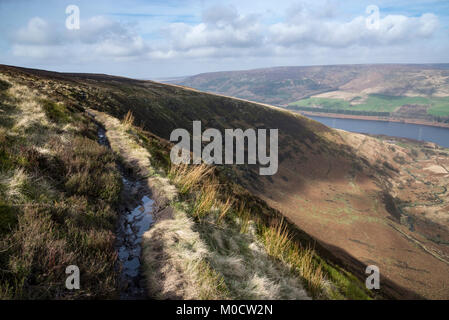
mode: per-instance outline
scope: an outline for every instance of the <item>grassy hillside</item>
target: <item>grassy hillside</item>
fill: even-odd
[[[447,283],[447,249],[443,244],[447,237],[447,221],[439,218],[444,212],[448,202],[444,176],[434,173],[432,165],[446,167],[447,155],[444,151],[423,152],[419,148],[398,145],[365,136],[335,131],[299,115],[268,106],[152,82],[100,75],[66,74],[1,66],[0,71],[7,83],[18,84],[45,96],[52,104],[39,105],[46,121],[67,121],[76,114],[83,120],[85,110],[92,110],[99,119],[116,119],[102,122],[110,138],[112,150],[125,167],[137,167],[142,162],[147,174],[143,177],[154,180],[167,179],[184,195],[168,203],[172,209],[147,233],[146,264],[152,271],[167,272],[153,258],[161,249],[164,257],[173,262],[171,271],[184,270],[181,277],[169,272],[181,288],[208,283],[223,284],[215,287],[224,289],[211,295],[238,297],[249,293],[248,286],[251,282],[246,271],[242,279],[226,272],[233,253],[248,263],[273,280],[274,274],[246,259],[245,251],[256,241],[264,250],[264,258],[303,280],[310,296],[317,297],[305,278],[313,279],[319,269],[334,290],[326,291],[324,297],[368,298],[374,294],[363,290],[366,264],[376,264],[381,268],[383,283],[381,294],[386,297],[445,297],[444,287]],[[215,166],[213,178],[221,188],[213,201],[218,208],[225,208],[229,198],[233,203],[222,226],[220,211],[212,210],[206,196],[212,193],[207,178],[185,190],[182,176],[190,173],[177,174],[167,159],[169,145],[166,141],[174,128],[185,128],[191,132],[192,120],[202,120],[203,128],[279,128],[279,172],[273,176],[258,176],[258,166]],[[185,246],[199,255],[205,264],[191,264],[186,256],[180,261],[169,257],[179,257],[176,234],[183,225],[192,237]],[[298,261],[307,261],[300,248],[315,248],[310,276]],[[161,288],[168,288],[170,283],[158,283],[148,276],[150,286],[158,296],[168,297]],[[134,125],[119,130],[116,124],[131,111]],[[255,222],[255,232],[248,234],[241,217]],[[183,297],[198,293],[180,290]],[[9,115],[4,121],[16,125]],[[148,169],[148,158],[151,163],[157,170]],[[151,247],[152,243],[162,243],[162,247]],[[141,156],[144,148],[151,156]],[[58,123],[57,133],[64,129]],[[236,243],[225,240],[235,237]],[[63,190],[65,196],[73,189]],[[247,285],[239,287],[238,280]],[[198,247],[191,247],[191,243],[198,243]],[[235,261],[235,268],[243,266]],[[97,191],[93,196],[102,197]],[[209,275],[204,279],[201,274]]]
[[[344,66],[284,67],[243,71],[222,72],[202,74],[183,79],[175,83],[195,88],[201,90],[270,104],[308,107],[317,106],[327,109],[349,110],[369,112],[393,112],[404,106],[403,110],[395,115],[416,118],[449,117],[449,74],[445,65],[346,65]],[[417,112],[416,108],[422,108],[425,110]],[[408,106],[417,106],[414,108],[405,108]]]
[[[121,183],[115,164],[115,156],[107,149],[96,143],[96,125],[78,111],[51,100],[44,94],[16,82],[5,81],[6,77],[1,74],[0,110],[0,299],[87,298],[114,298],[117,294],[115,262],[116,253],[113,244],[116,215],[115,209],[119,199]],[[63,292],[61,284],[65,283],[65,267],[76,264],[83,276],[83,287],[75,292]]]
[[[115,251],[115,235],[120,202],[125,201],[120,194],[122,187],[118,165],[149,179],[154,194],[162,193],[166,198],[168,187],[161,188],[161,175],[168,177],[179,190],[181,197],[170,200],[170,207],[177,212],[173,221],[169,221],[169,231],[163,224],[157,224],[152,228],[145,245],[145,253],[149,295],[157,298],[176,298],[158,289],[162,273],[155,266],[163,262],[165,267],[175,260],[160,261],[157,243],[170,244],[171,233],[189,232],[191,238],[183,239],[186,247],[174,246],[174,253],[194,260],[179,259],[176,268],[186,269],[179,278],[189,285],[189,294],[178,290],[177,298],[289,299],[320,298],[337,298],[366,299],[372,296],[357,279],[330,261],[326,262],[310,247],[291,238],[289,227],[279,217],[277,212],[265,206],[259,200],[228,180],[219,194],[212,179],[225,179],[217,172],[214,178],[207,167],[198,168],[208,172],[208,179],[194,180],[195,173],[171,167],[167,160],[169,151],[168,144],[140,127],[133,126],[131,112],[123,123],[111,116],[92,110],[84,111],[90,104],[74,104],[69,95],[59,94],[78,87],[57,81],[50,89],[47,80],[18,69],[4,68],[2,76],[2,154],[1,259],[0,290],[2,299],[83,298],[117,298],[121,288]],[[72,264],[80,267],[82,275],[82,290],[73,292],[64,289],[65,267]],[[106,128],[112,151],[97,142],[97,122]],[[91,88],[75,96],[83,101]],[[193,241],[195,245],[189,258],[189,241]],[[244,209],[251,200],[261,203]],[[180,271],[174,272],[167,277],[171,279]],[[329,286],[329,281],[335,282],[335,286]],[[243,264],[247,270],[242,274]]]

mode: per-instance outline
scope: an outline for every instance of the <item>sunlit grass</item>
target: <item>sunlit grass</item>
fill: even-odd
[[[333,98],[322,98],[314,97],[301,100],[290,104],[291,106],[314,107],[318,107],[326,109],[362,111],[371,112],[394,112],[398,108],[405,105],[417,105],[428,106],[429,108],[427,112],[429,115],[445,117],[445,116],[449,116],[449,97],[424,97],[392,96],[377,94],[369,94],[364,101],[355,103],[341,99]]]
[[[211,174],[214,169],[213,167],[204,164],[196,165],[180,164],[178,165],[172,165],[170,170],[169,175],[174,183],[178,188],[180,193],[183,194],[187,193],[195,187],[199,185],[201,181]]]

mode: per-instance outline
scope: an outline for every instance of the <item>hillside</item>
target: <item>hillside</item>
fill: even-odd
[[[3,243],[0,253],[2,294],[14,296],[15,283],[22,281],[21,289],[29,293],[30,287],[53,283],[62,265],[77,255],[86,261],[85,271],[95,279],[106,278],[113,258],[102,259],[100,252],[114,254],[114,227],[124,202],[137,204],[133,198],[151,195],[158,204],[155,223],[143,237],[144,263],[150,296],[162,298],[305,298],[365,298],[378,296],[363,288],[366,265],[374,264],[380,267],[382,280],[380,298],[448,298],[449,250],[447,178],[449,174],[449,152],[435,146],[389,141],[331,129],[297,114],[268,106],[159,83],[96,74],[67,74],[0,66],[2,84],[2,139],[10,144],[2,144],[2,207]],[[256,165],[219,166],[189,187],[187,183],[195,174],[172,166],[168,160],[170,134],[176,127],[192,131],[192,120],[201,120],[204,128],[279,128],[279,172],[273,176],[259,176]],[[21,255],[21,249],[8,247],[32,227],[39,234],[37,223],[42,217],[53,232],[49,237],[57,250],[48,247],[46,238],[38,245],[21,244],[30,249],[30,256],[56,256],[59,263],[43,264],[42,268],[57,266],[48,278],[36,277],[34,260]],[[123,172],[140,177],[140,184],[133,197],[122,194],[128,186],[114,183]],[[23,192],[22,185],[33,186],[37,183],[53,185],[46,194]],[[110,149],[95,143],[97,124],[104,128]],[[214,185],[221,186],[214,206],[209,206],[203,196],[213,194]],[[88,247],[75,250],[80,238],[76,232],[86,232]],[[117,293],[112,277],[108,283],[109,297]],[[31,184],[15,183],[21,177],[36,177]],[[334,78],[336,84],[348,83],[351,75]],[[44,208],[62,198],[57,211]],[[28,204],[37,204],[46,210],[45,216]],[[19,261],[27,266],[28,275],[20,273]],[[291,235],[283,240],[276,237],[285,230]],[[93,287],[85,296],[101,296]],[[106,176],[93,182],[87,178],[91,175]],[[252,270],[257,270],[258,279],[250,277]],[[229,270],[243,270],[240,277]],[[19,147],[26,139],[25,152]],[[23,200],[13,197],[24,193]],[[306,250],[307,246],[313,246],[315,251]],[[128,113],[127,122],[120,122]],[[264,291],[271,287],[279,291]],[[97,232],[108,233],[107,238]],[[93,213],[86,216],[78,212]]]
[[[447,65],[353,65],[298,67],[282,67],[242,71],[220,72],[201,74],[172,82],[205,91],[266,103],[284,106],[288,106],[292,109],[302,110],[306,111],[313,107],[316,111],[330,112],[327,110],[347,110],[347,114],[361,112],[365,115],[374,115],[378,112],[394,113],[393,116],[432,120],[439,117],[449,118],[449,73]]]

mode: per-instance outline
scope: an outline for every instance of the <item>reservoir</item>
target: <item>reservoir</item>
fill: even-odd
[[[449,129],[445,128],[422,125],[394,122],[377,121],[353,119],[344,119],[327,117],[311,116],[306,116],[312,119],[322,123],[330,127],[358,133],[379,134],[390,136],[408,138],[423,141],[432,142],[444,147],[449,148]]]

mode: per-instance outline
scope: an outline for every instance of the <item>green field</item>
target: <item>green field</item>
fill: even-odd
[[[350,103],[349,102],[342,99],[319,98],[318,98],[308,98],[289,104],[293,106],[310,107],[319,106],[326,109],[348,109],[352,108]]]
[[[434,116],[438,116],[445,117],[449,116],[449,97],[445,97],[443,98],[433,98],[432,105],[430,109],[428,109],[428,113]]]
[[[371,94],[362,104],[352,104],[359,99],[354,99],[353,102],[342,100],[344,99],[320,98],[307,98],[290,104],[291,106],[310,107],[319,106],[325,109],[346,110],[384,112],[394,112],[399,107],[406,105],[429,105],[430,107],[427,111],[429,115],[446,117],[444,116],[449,116],[449,97],[440,98],[438,97],[430,97],[432,98],[423,97],[387,96],[387,95]]]

